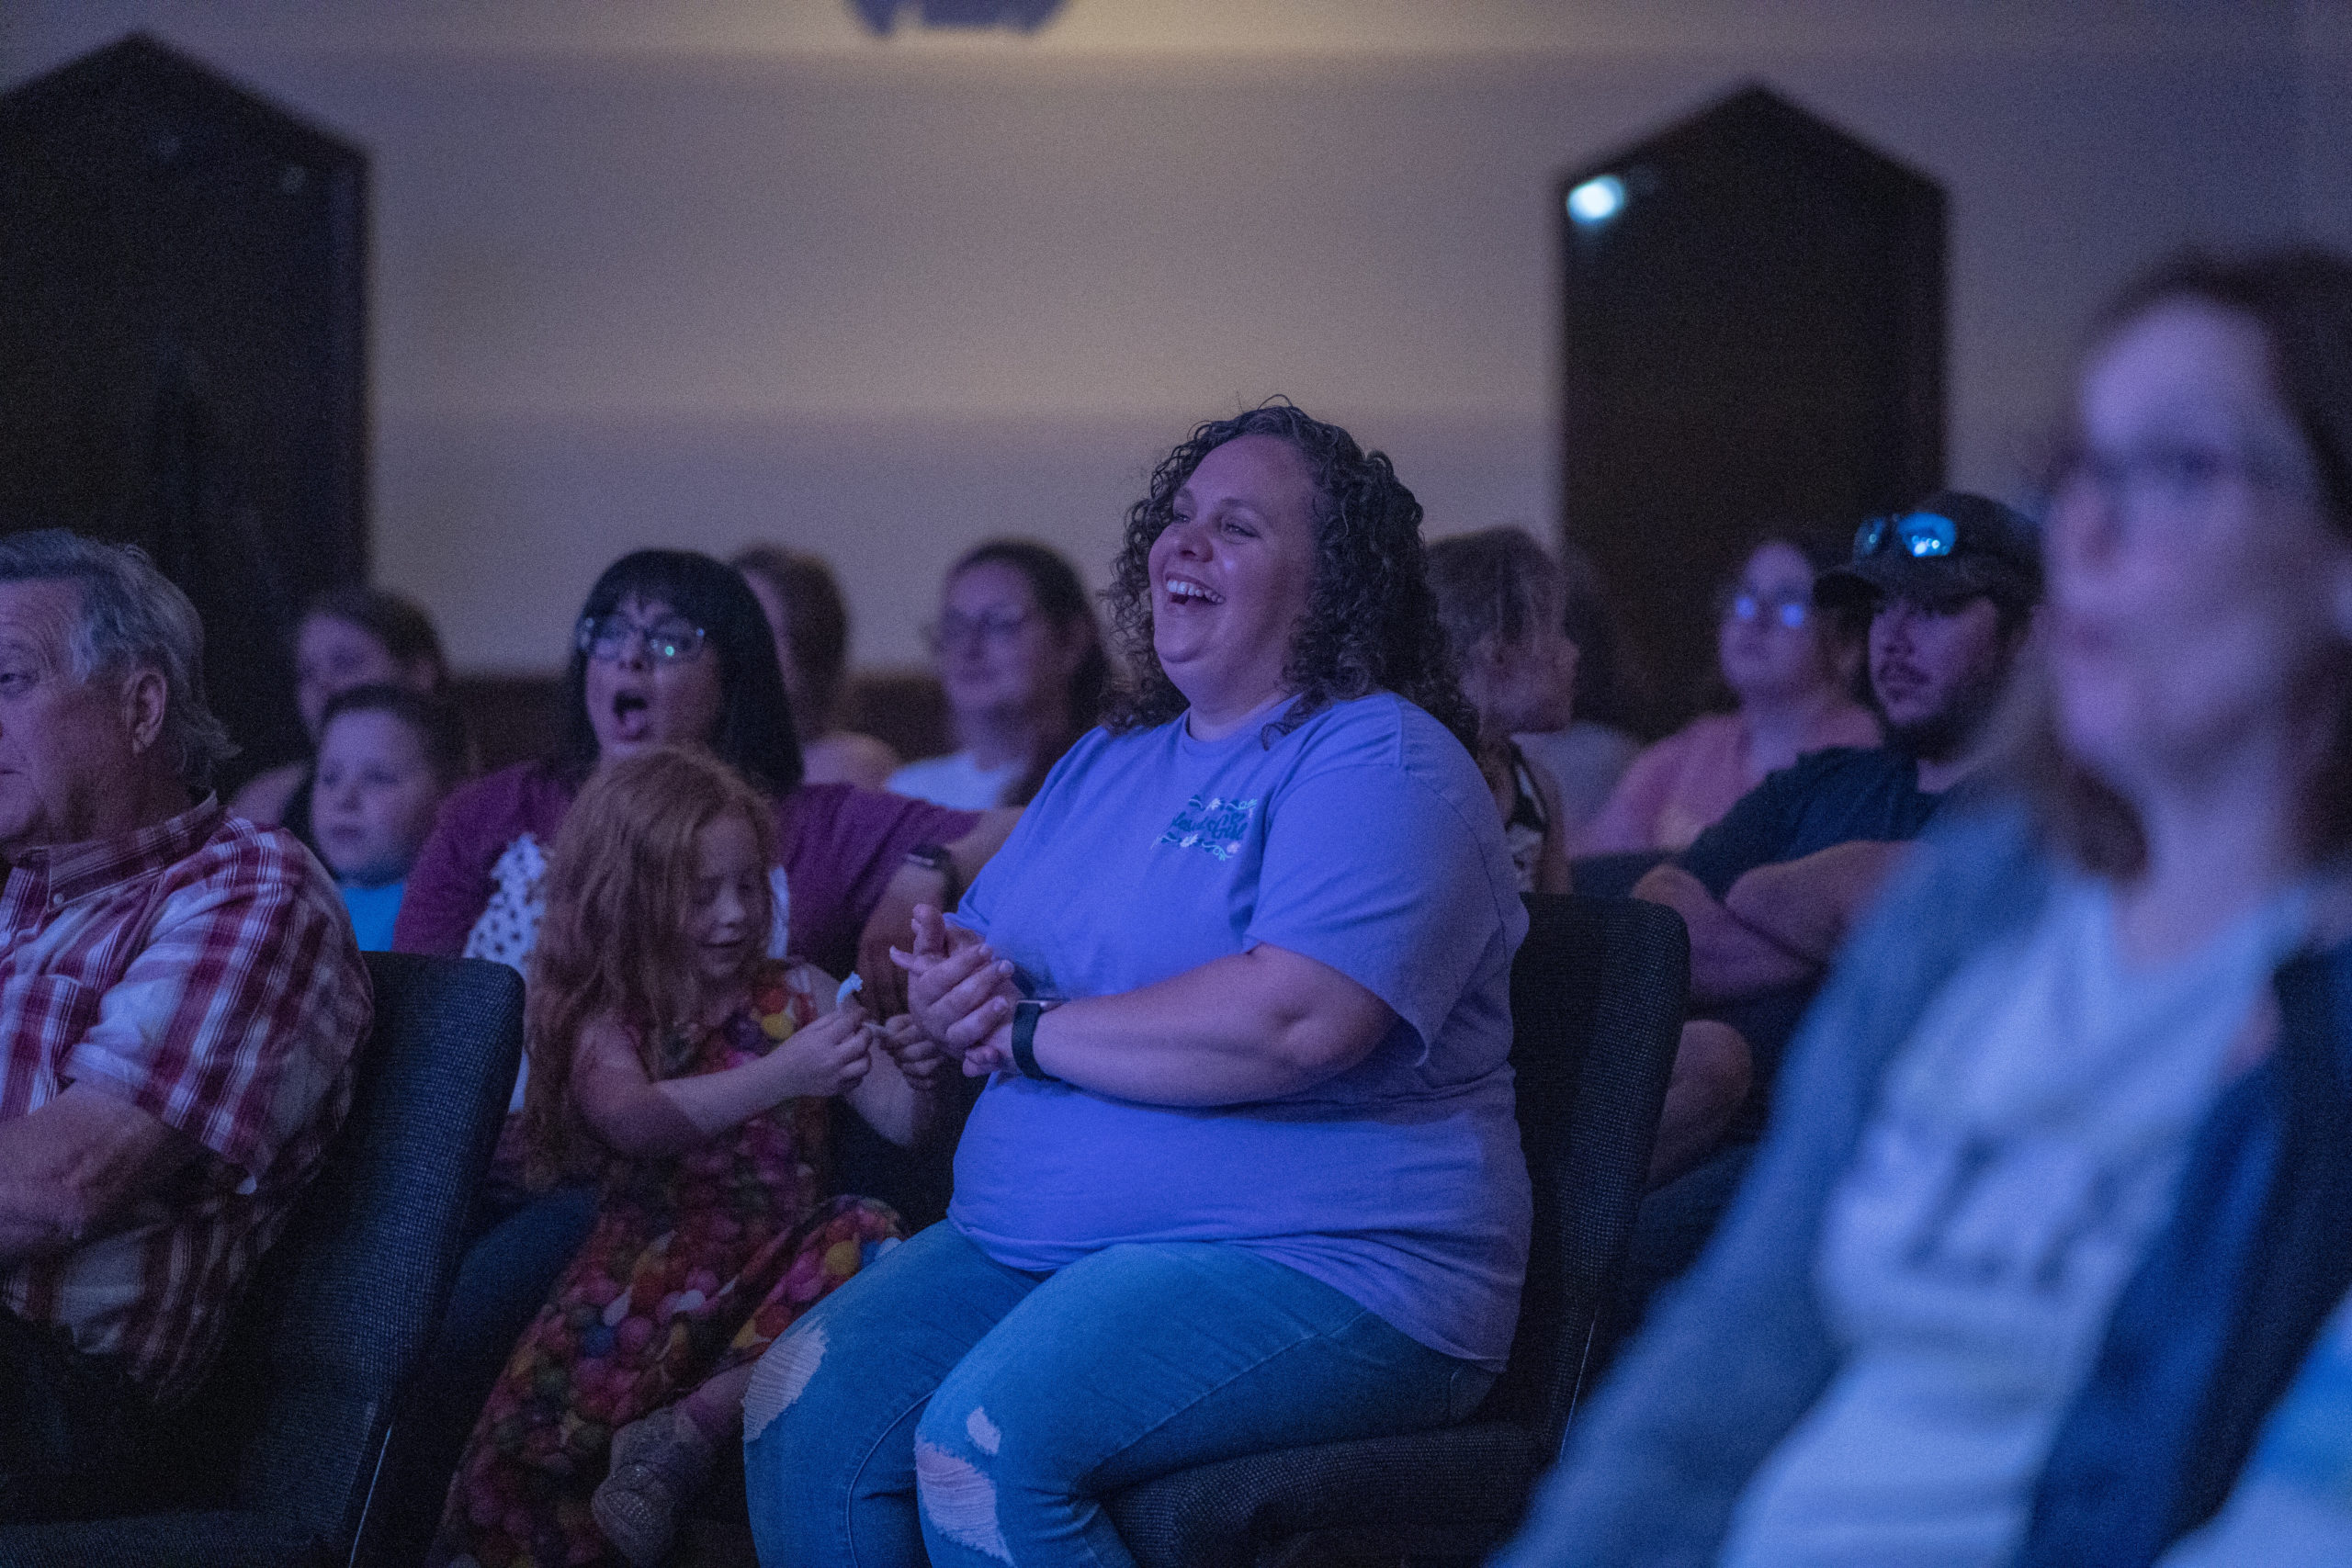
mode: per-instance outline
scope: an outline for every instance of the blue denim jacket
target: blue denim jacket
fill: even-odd
[[[1700,1568],[1717,1560],[1736,1504],[1756,1470],[1826,1388],[1838,1360],[1815,1296],[1815,1269],[1826,1204],[1850,1161],[1886,1068],[1943,984],[1978,950],[2038,918],[2056,870],[2024,810],[2010,804],[1942,820],[1852,938],[1792,1046],[1765,1146],[1713,1245],[1662,1306],[1575,1429],[1520,1539],[1497,1561],[1506,1568]],[[2290,961],[2278,976],[2285,1046],[2222,1096],[2192,1147],[2177,1210],[2117,1304],[2091,1383],[2070,1409],[2041,1483],[2023,1562],[2146,1563],[2166,1541],[2209,1515],[2244,1459],[2256,1423],[2280,1392],[2352,1270],[2352,951]]]
[[[2273,977],[2280,1024],[2278,1048],[2226,1089],[2198,1131],[2171,1215],[2114,1307],[2098,1361],[2056,1435],[2041,1480],[2018,1568],[2143,1568],[2216,1512],[2245,1464],[2257,1432],[2352,1280],[2352,947],[2341,945],[2292,957]]]

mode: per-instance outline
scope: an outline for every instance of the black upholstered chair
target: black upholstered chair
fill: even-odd
[[[0,1568],[181,1568],[345,1563],[356,1558],[385,1444],[403,1386],[442,1309],[458,1262],[465,1219],[494,1143],[518,1064],[523,985],[512,970],[487,963],[369,953],[377,1021],[360,1059],[351,1113],[280,1240],[260,1265],[219,1365],[180,1416],[153,1461],[153,1512],[84,1522],[0,1528]]]
[[[1571,861],[1572,886],[1582,895],[1604,897],[1627,897],[1643,876],[1670,857],[1667,851],[1642,850],[1580,856]]]
[[[1689,940],[1679,917],[1661,907],[1623,898],[1531,896],[1532,927],[1512,971],[1513,1046],[1521,1138],[1533,1183],[1533,1233],[1527,1282],[1509,1366],[1473,1420],[1459,1427],[1394,1438],[1343,1442],[1239,1458],[1172,1474],[1109,1498],[1110,1512],[1126,1545],[1146,1568],[1251,1568],[1262,1564],[1408,1557],[1476,1561],[1517,1526],[1536,1479],[1554,1461],[1589,1371],[1598,1314],[1626,1246],[1668,1078],[1688,984]]]

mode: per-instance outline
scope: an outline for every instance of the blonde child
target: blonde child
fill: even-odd
[[[452,1483],[430,1563],[516,1565],[657,1560],[667,1549],[672,1513],[741,1417],[741,1387],[764,1344],[904,1230],[881,1203],[831,1193],[827,1154],[828,1099],[839,1095],[893,1142],[913,1141],[929,1102],[894,1066],[885,1035],[813,965],[764,957],[771,924],[772,810],[739,775],[700,749],[663,748],[603,768],[584,788],[557,839],[526,1017],[531,1067],[524,1122],[535,1181],[592,1173],[600,1183],[599,1213],[589,1239],[521,1340],[481,1414]],[[591,1507],[609,1468],[615,1485]]]

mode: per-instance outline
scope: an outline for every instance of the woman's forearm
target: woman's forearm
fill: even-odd
[[[1262,945],[1134,991],[1070,1002],[1045,1013],[1033,1038],[1040,1068],[1097,1093],[1148,1103],[1206,1107],[1269,1100],[1309,1088],[1362,1062],[1394,1025],[1396,1016],[1376,995],[1335,969],[1286,950]],[[990,1044],[1008,1043],[1010,1030],[1000,1030]]]

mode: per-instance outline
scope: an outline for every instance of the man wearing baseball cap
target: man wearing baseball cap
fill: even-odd
[[[2013,510],[1981,496],[1948,491],[1858,529],[1850,560],[1816,580],[1816,604],[1870,614],[1869,683],[1886,734],[1882,747],[1816,751],[1769,778],[1678,856],[1649,872],[1633,891],[1680,911],[1691,931],[1693,1021],[1685,1028],[1683,1062],[1714,1064],[1710,1073],[1678,1071],[1660,1133],[1660,1177],[1704,1159],[1646,1201],[1628,1270],[1630,1292],[1643,1296],[1694,1258],[1746,1169],[1781,1055],[1850,925],[1946,797],[1981,763],[1986,722],[1999,701],[2042,595],[2037,530]]]

